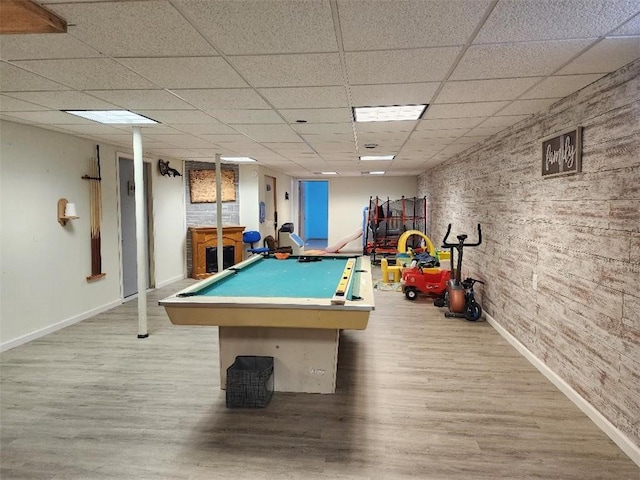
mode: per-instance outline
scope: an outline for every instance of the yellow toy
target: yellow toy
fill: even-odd
[[[382,281],[385,283],[399,283],[401,278],[402,266],[394,265],[388,265],[388,261],[386,258],[382,258],[380,262],[382,274]],[[391,281],[393,277],[393,282]]]

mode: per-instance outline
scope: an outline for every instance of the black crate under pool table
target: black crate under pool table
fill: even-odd
[[[274,387],[275,391],[318,393],[335,393],[340,330],[348,329],[361,330],[366,329],[370,313],[374,308],[374,302],[370,260],[360,256],[323,256],[313,257],[290,257],[286,259],[258,256],[253,257],[160,301],[166,310],[171,322],[176,325],[202,325],[219,326],[220,386],[224,388],[226,381],[226,370],[238,355],[274,356]]]

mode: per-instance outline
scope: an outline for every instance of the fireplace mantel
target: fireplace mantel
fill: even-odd
[[[192,268],[191,277],[197,279],[203,279],[208,277],[213,274],[206,272],[206,247],[217,247],[217,227],[202,226],[204,227],[189,227],[189,231],[191,236],[192,262]],[[242,234],[245,228],[244,226],[223,226],[223,246],[234,245],[234,254],[235,264],[243,260],[243,247]]]

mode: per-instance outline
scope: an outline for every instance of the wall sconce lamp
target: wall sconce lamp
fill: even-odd
[[[57,209],[58,222],[63,226],[65,226],[68,220],[77,219],[79,218],[77,214],[76,207],[75,203],[69,203],[67,199],[62,198],[58,200]]]
[[[169,161],[164,161],[161,159],[159,159],[158,162],[159,171],[162,176],[167,176],[171,177],[182,176],[176,169],[170,167],[169,165]]]

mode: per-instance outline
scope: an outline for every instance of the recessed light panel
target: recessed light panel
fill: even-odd
[[[323,175],[335,175],[338,173],[334,171],[327,171],[325,172],[319,172]]]
[[[64,112],[104,124],[128,124],[132,125],[149,124],[157,124],[159,122],[126,110],[107,110],[103,111],[95,110],[77,110],[75,111],[64,111]]]
[[[371,175],[384,175],[385,173],[385,171],[372,171],[368,173]]]
[[[427,106],[426,104],[418,105],[383,106],[373,107],[354,107],[354,117],[356,122],[371,122],[394,121],[407,121],[420,119],[424,112]]]
[[[394,159],[396,155],[370,155],[368,156],[360,156],[360,160],[363,161],[374,161],[378,160],[379,161],[384,160],[389,161]]]

